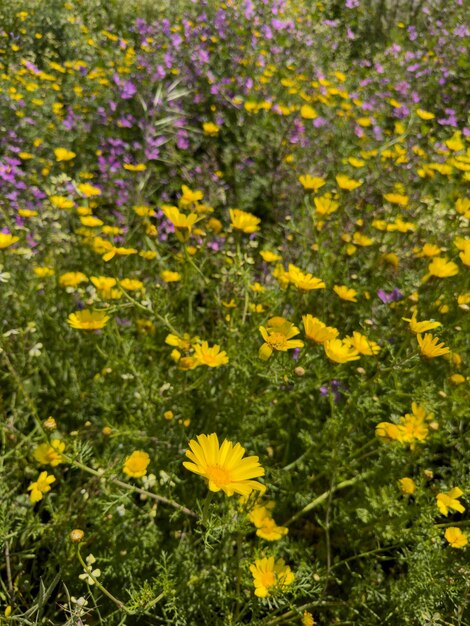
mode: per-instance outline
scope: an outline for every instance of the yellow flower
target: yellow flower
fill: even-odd
[[[181,213],[177,207],[169,205],[162,205],[161,208],[164,214],[173,225],[175,228],[175,234],[180,242],[184,242],[188,240],[194,225],[199,219],[197,214],[191,213],[188,215]]]
[[[255,595],[262,598],[267,597],[271,595],[270,591],[273,587],[283,590],[294,581],[294,575],[289,566],[286,565],[283,559],[275,561],[273,557],[265,558],[255,560],[254,564],[250,565],[250,570],[254,579]]]
[[[402,318],[403,321],[409,322],[409,326],[411,331],[416,334],[425,332],[436,328],[442,325],[440,322],[428,320],[424,320],[420,322],[417,321],[417,313],[418,312],[414,311],[412,317],[413,318]]]
[[[33,270],[34,274],[39,278],[49,277],[54,275],[54,271],[51,267],[43,266],[42,267],[38,266],[39,267],[34,267]]]
[[[352,302],[357,302],[356,296],[358,292],[354,289],[343,285],[335,285],[333,288],[334,291],[341,299]]]
[[[135,478],[139,478],[145,476],[147,472],[147,467],[150,462],[150,458],[148,454],[144,451],[136,450],[126,457],[123,467],[123,472],[128,476]]]
[[[438,257],[434,257],[429,265],[428,270],[430,275],[442,278],[445,277],[450,277],[458,274],[459,270],[458,266],[454,262],[450,261],[446,258]]]
[[[401,490],[404,495],[412,495],[415,493],[416,489],[416,484],[413,479],[412,479],[408,477],[404,477],[399,480],[399,485]]]
[[[82,282],[87,282],[88,280],[87,276],[81,272],[68,272],[61,275],[59,279],[59,284],[64,287],[76,287]]]
[[[37,446],[33,453],[34,458],[42,465],[50,465],[54,467],[64,462],[63,452],[65,448],[65,443],[58,439],[52,439],[50,443],[42,443]]]
[[[362,233],[356,232],[355,232],[352,239],[353,243],[360,246],[365,247],[372,245],[375,241]]]
[[[304,347],[303,341],[291,339],[300,333],[300,330],[287,320],[281,317],[274,317],[269,320],[266,327],[260,326],[259,330],[265,342],[259,349],[259,358],[263,360],[267,360],[271,357],[273,350],[282,351],[286,351],[291,349]]]
[[[466,546],[468,542],[468,538],[466,534],[462,532],[460,528],[456,527],[448,527],[445,532],[445,538],[449,543],[452,548],[462,548]]]
[[[306,175],[301,175],[298,179],[301,184],[305,190],[309,191],[313,191],[315,192],[326,184],[326,180],[324,178],[311,176],[310,173]]]
[[[125,278],[119,281],[122,288],[123,288],[130,291],[143,290],[144,286],[143,282],[139,280],[135,279]]]
[[[442,492],[436,495],[436,500],[437,506],[439,510],[442,515],[447,516],[450,510],[455,511],[462,513],[465,511],[465,507],[457,500],[463,495],[462,489],[455,487],[448,492]]]
[[[390,203],[405,207],[408,205],[409,201],[409,197],[405,195],[396,193],[389,193],[383,195],[384,199]]]
[[[128,171],[135,172],[139,172],[144,171],[147,169],[145,164],[127,164],[127,163],[122,166]]]
[[[329,339],[335,339],[339,333],[339,332],[336,328],[328,326],[317,318],[309,314],[302,316],[304,331],[307,338],[317,343],[322,344]]]
[[[0,232],[0,250],[5,249],[12,245],[18,241],[19,241],[19,237],[11,235],[11,233],[4,233]]]
[[[198,190],[193,191],[188,187],[186,185],[182,185],[182,190],[183,194],[179,201],[180,206],[183,208],[188,207],[198,202],[203,199],[204,195],[202,191]]]
[[[336,175],[336,181],[340,189],[351,191],[359,187],[363,184],[362,181],[358,181],[350,178],[346,175]]]
[[[313,626],[315,625],[315,621],[311,613],[307,611],[304,611],[302,618],[302,626]]]
[[[435,115],[432,113],[422,109],[417,109],[416,113],[421,119],[426,121],[431,120],[435,118]]]
[[[231,496],[235,493],[247,497],[252,490],[265,491],[265,486],[253,479],[264,475],[264,470],[260,465],[257,455],[243,458],[245,450],[239,443],[235,444],[225,439],[220,447],[217,435],[213,433],[209,435],[202,434],[197,437],[197,441],[192,439],[189,443],[190,450],[186,450],[186,456],[192,461],[182,463],[186,469],[202,476],[207,480],[209,490],[215,492],[222,490],[227,496]]]
[[[439,338],[435,337],[430,333],[426,333],[424,337],[420,334],[417,335],[417,339],[419,344],[420,350],[422,355],[427,358],[434,358],[449,353],[450,349],[446,347],[444,343],[439,343]]]
[[[81,224],[87,227],[97,227],[103,225],[104,222],[100,219],[95,216],[91,215],[87,215],[89,216],[84,216],[80,217],[80,220]]]
[[[89,278],[93,284],[103,297],[107,295],[113,287],[115,287],[117,282],[115,278],[112,277],[100,276],[97,277],[93,276]]]
[[[303,291],[308,291],[312,290],[325,288],[326,286],[323,280],[319,278],[315,277],[309,273],[305,273],[299,268],[293,264],[289,264],[288,269],[288,276],[289,282],[295,286],[299,289]]]
[[[167,270],[163,270],[160,274],[160,276],[163,281],[167,283],[173,282],[177,282],[181,280],[181,274],[178,272],[171,271]]]
[[[325,195],[314,198],[314,202],[317,215],[325,216],[331,214],[337,210],[339,206],[339,203],[332,200],[330,194],[325,194]]]
[[[300,114],[303,119],[310,120],[317,119],[318,115],[314,108],[307,104],[303,105],[300,110]]]
[[[195,357],[201,365],[206,365],[210,367],[217,367],[229,363],[229,358],[225,351],[221,351],[219,345],[216,344],[210,348],[207,341],[203,341],[202,344],[198,344],[194,345]]]
[[[43,498],[43,495],[51,490],[50,485],[57,479],[52,475],[48,475],[47,471],[45,471],[40,473],[37,481],[31,483],[26,490],[31,491],[30,498],[31,503],[35,503],[39,501]]]
[[[93,330],[102,329],[106,324],[110,318],[104,311],[94,311],[83,309],[85,310],[78,311],[69,315],[67,321],[72,328],[83,330]]]
[[[329,359],[336,363],[345,363],[351,361],[357,360],[360,358],[357,350],[348,343],[338,338],[334,338],[324,341],[323,346],[326,354]]]
[[[87,198],[89,197],[98,196],[102,194],[102,192],[100,188],[94,186],[89,183],[82,183],[77,185],[77,189],[79,193],[83,196]]]
[[[441,248],[438,246],[434,244],[429,243],[425,243],[422,247],[422,249],[416,253],[416,256],[422,257],[420,256],[432,257],[437,255],[441,252]]]
[[[243,211],[239,209],[229,209],[230,216],[232,228],[240,230],[245,233],[250,234],[258,231],[261,219],[252,214],[248,212]]]
[[[272,252],[268,250],[264,250],[260,252],[260,254],[264,261],[268,263],[275,262],[281,260],[281,256]]]
[[[461,260],[466,266],[470,266],[470,240],[466,239],[464,243],[462,251],[458,254]]]
[[[470,199],[468,198],[458,198],[455,202],[455,207],[457,212],[462,215],[468,219],[470,219]]]
[[[57,161],[59,162],[64,161],[68,161],[73,159],[76,157],[76,153],[67,149],[63,148],[57,148],[53,150]]]
[[[381,348],[377,343],[367,338],[367,337],[356,331],[354,331],[352,337],[348,336],[344,339],[344,343],[349,345],[353,347],[360,354],[368,356],[372,356],[378,354]]]
[[[68,210],[74,207],[74,202],[66,197],[57,195],[49,196],[49,200],[54,207],[59,209]]]
[[[207,122],[203,123],[203,130],[206,135],[211,136],[216,136],[220,131],[220,127],[214,123],[210,122]]]

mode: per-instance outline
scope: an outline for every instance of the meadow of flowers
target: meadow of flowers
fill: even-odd
[[[469,40],[465,3],[340,0],[181,0],[167,3],[76,0],[4,0],[0,7],[0,411],[0,623],[20,625],[318,625],[470,626],[470,457],[469,414],[470,203]]]

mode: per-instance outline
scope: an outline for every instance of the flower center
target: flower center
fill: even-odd
[[[280,349],[284,347],[286,343],[286,339],[285,335],[279,332],[273,332],[268,338],[268,343],[274,348],[279,350]]]
[[[262,574],[260,578],[262,585],[266,588],[268,588],[274,585],[275,585],[276,581],[274,573],[271,571],[267,571]]]
[[[232,482],[232,479],[230,471],[218,465],[207,466],[207,475],[210,481],[212,481],[217,487],[221,488]]]

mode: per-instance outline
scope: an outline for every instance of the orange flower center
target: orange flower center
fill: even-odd
[[[268,343],[274,348],[278,350],[283,348],[284,347],[286,343],[286,339],[285,335],[279,332],[273,332],[268,338],[267,343]]]
[[[224,468],[219,465],[212,465],[207,467],[207,476],[217,487],[221,488],[232,482],[232,479],[230,471]]]

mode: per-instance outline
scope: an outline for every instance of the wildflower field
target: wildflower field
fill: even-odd
[[[128,0],[1,0],[0,7],[0,625],[171,626],[311,625],[470,626],[470,434],[469,425],[470,191],[470,30],[465,1],[301,0]]]

